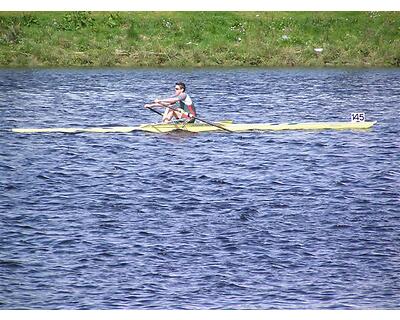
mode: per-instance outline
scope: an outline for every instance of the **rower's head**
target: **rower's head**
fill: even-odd
[[[179,91],[182,90],[182,92],[185,92],[186,88],[185,84],[182,82],[177,82],[175,85],[175,91]]]

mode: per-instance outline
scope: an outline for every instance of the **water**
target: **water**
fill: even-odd
[[[399,210],[400,154],[400,70],[257,70],[4,70],[0,71],[0,309],[350,309],[391,309],[400,307],[400,214]],[[13,127],[48,127],[130,125],[158,121],[159,117],[143,108],[144,103],[171,93],[177,80],[184,80],[201,116],[208,120],[233,119],[237,122],[349,121],[351,112],[365,112],[369,120],[377,120],[378,124],[370,131],[273,132],[255,133],[152,134],[136,132],[128,134],[14,134],[8,130]]]

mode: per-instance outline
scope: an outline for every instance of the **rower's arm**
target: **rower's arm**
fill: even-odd
[[[145,104],[144,106],[145,108],[158,107],[168,107],[171,105],[167,103],[165,103],[160,101],[160,102],[153,103],[149,104]]]
[[[162,103],[169,104],[173,104],[179,101],[179,98],[177,97],[172,97],[174,98],[160,99],[155,99],[154,101],[155,103],[159,103],[164,104]]]
[[[159,106],[164,106],[158,103],[152,103],[150,104],[145,104],[144,106],[145,108],[149,108]]]

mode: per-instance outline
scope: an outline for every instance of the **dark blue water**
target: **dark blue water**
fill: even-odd
[[[221,70],[0,70],[0,309],[366,309],[391,309],[400,307],[400,70]],[[233,119],[237,122],[349,121],[351,112],[365,112],[369,120],[378,120],[377,125],[370,131],[265,132],[255,133],[152,134],[136,132],[128,134],[16,134],[9,131],[12,127],[48,127],[130,125],[159,121],[159,116],[143,109],[143,104],[172,93],[175,82],[184,80],[201,116],[209,120]]]

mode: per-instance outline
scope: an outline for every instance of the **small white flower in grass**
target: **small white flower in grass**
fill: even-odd
[[[314,51],[317,53],[322,53],[324,49],[322,48],[314,48]]]
[[[165,27],[167,28],[171,28],[172,27],[172,23],[170,21],[163,19],[162,20],[163,22]]]

